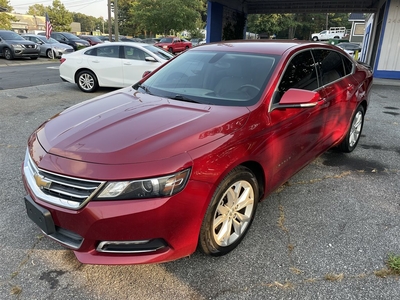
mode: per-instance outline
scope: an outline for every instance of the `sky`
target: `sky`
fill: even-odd
[[[108,11],[107,6],[108,0],[61,0],[66,9],[71,12],[82,13],[89,16],[99,17],[103,17],[104,19],[108,19]],[[43,0],[39,2],[38,0],[9,0],[9,4],[14,8],[14,12],[24,14],[28,11],[29,6],[39,3],[45,6],[52,6],[53,0]]]

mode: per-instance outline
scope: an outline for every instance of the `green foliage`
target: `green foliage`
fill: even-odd
[[[294,14],[279,14],[257,15],[248,15],[248,31],[251,32],[260,34],[264,33],[268,35],[276,34],[278,38],[288,38],[290,39],[295,38],[307,40],[309,39],[312,33],[319,32],[326,29],[326,21],[328,18],[328,27],[342,27],[351,28],[351,22],[348,21],[348,14],[344,13],[331,13],[327,14],[323,13],[316,14],[300,13]]]
[[[81,25],[81,31],[84,32],[92,32],[96,30],[103,30],[104,19],[102,17],[98,18],[80,13],[72,13],[72,17],[74,22],[79,22]]]
[[[142,28],[154,33],[161,33],[165,35],[169,34],[172,31],[194,30],[201,21],[201,16],[200,12],[204,11],[203,0],[145,0],[137,1],[130,1],[133,2],[129,15],[139,24],[141,24]]]
[[[27,14],[31,15],[40,16],[45,16],[46,11],[49,11],[49,6],[46,7],[42,4],[35,4],[33,5],[28,7],[28,9]]]
[[[12,21],[16,21],[18,20],[14,17],[5,12],[0,12],[0,29],[6,29],[10,30],[11,28],[11,23]],[[10,4],[9,1],[10,0],[0,0],[0,7],[3,9],[0,11],[6,10],[7,12],[11,12],[13,9]]]
[[[54,0],[52,4],[52,7],[49,7],[49,11],[48,12],[52,25],[54,31],[70,31],[71,29],[70,25],[73,22],[72,13],[67,10],[60,0]]]
[[[204,39],[205,37],[203,33],[202,33],[200,29],[196,28],[197,29],[194,29],[190,31],[189,31],[191,39],[192,38],[200,38]]]
[[[391,271],[395,274],[400,275],[400,257],[399,255],[389,254],[389,257],[387,261],[387,264]]]

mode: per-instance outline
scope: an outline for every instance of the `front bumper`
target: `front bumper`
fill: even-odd
[[[28,215],[40,228],[46,235],[74,251],[77,258],[81,263],[96,264],[118,265],[129,264],[156,263],[174,260],[192,254],[196,249],[200,228],[205,211],[208,205],[209,193],[212,187],[209,183],[190,180],[183,191],[171,197],[136,200],[110,201],[91,200],[77,210],[65,208],[45,201],[41,198],[36,186],[31,186],[33,181],[28,179],[24,167],[22,171],[24,184],[27,194],[25,201]]]

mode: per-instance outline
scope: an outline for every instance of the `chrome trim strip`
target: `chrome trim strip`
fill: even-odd
[[[134,245],[138,245],[147,243],[151,240],[141,240],[139,241],[106,241],[100,242],[96,249],[97,252],[106,253],[125,253],[129,254],[140,253],[146,253],[158,251],[159,249],[166,248],[166,246],[161,246],[157,248],[145,250],[139,250],[125,251],[107,250],[101,249],[105,246],[110,245],[130,245],[130,244]]]
[[[46,171],[40,170],[34,163],[29,154],[29,150],[27,148],[26,152],[23,167],[26,181],[29,187],[37,198],[54,205],[66,208],[68,209],[77,210],[87,204],[93,197],[103,186],[107,182],[103,181],[94,181],[70,177]],[[91,194],[82,202],[78,202],[70,200],[63,199],[55,196],[48,195],[41,190],[37,184],[35,179],[35,175],[40,175],[40,172],[47,173],[55,176],[62,177],[68,179],[81,181],[91,183],[98,184],[97,188],[95,188]],[[81,195],[75,195],[77,198]]]

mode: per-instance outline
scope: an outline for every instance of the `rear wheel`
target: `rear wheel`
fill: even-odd
[[[247,168],[240,166],[231,171],[218,186],[211,200],[201,227],[199,239],[199,246],[200,250],[207,254],[214,256],[219,256],[227,254],[235,248],[241,241],[247,233],[254,218],[259,196],[258,183],[253,173]]]
[[[340,151],[344,152],[349,153],[353,151],[357,145],[360,138],[363,126],[364,120],[364,116],[365,112],[363,106],[360,105],[357,109],[352,120],[351,126],[350,127],[347,133],[345,138],[342,142],[338,147]]]
[[[93,72],[86,70],[79,72],[77,76],[77,84],[80,89],[84,92],[93,92],[97,90],[98,86],[98,82],[96,77]]]
[[[12,49],[6,48],[4,48],[3,53],[4,58],[8,60],[10,60],[14,58],[13,54],[11,50]]]

